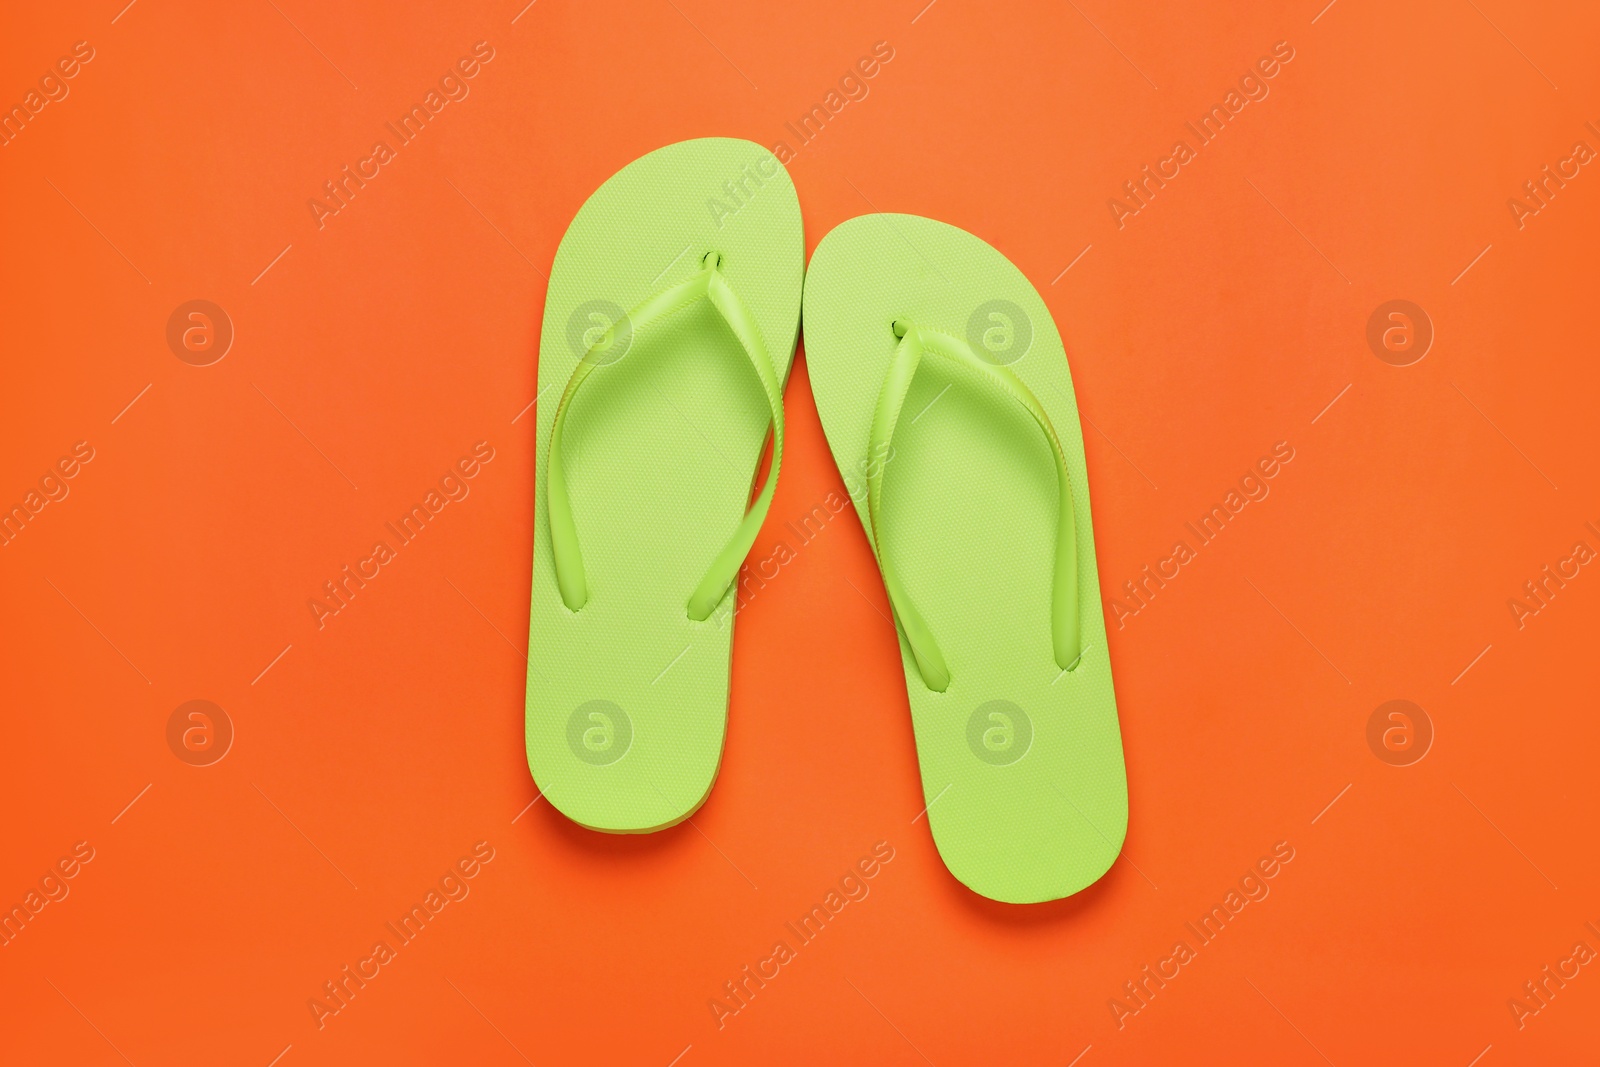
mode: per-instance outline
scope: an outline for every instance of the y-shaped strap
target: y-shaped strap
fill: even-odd
[[[872,423],[868,455],[888,455],[906,395],[925,352],[934,352],[984,376],[1026,409],[1050,443],[1056,463],[1059,490],[1055,569],[1052,599],[1052,638],[1056,664],[1066,671],[1074,668],[1081,655],[1079,624],[1075,518],[1065,457],[1055,430],[1039,401],[1011,369],[980,359],[967,344],[954,337],[896,319],[892,327],[899,341],[883,384]],[[881,505],[885,464],[876,464],[868,472],[868,499],[871,533],[890,600],[927,688],[943,693],[950,683],[950,672],[927,625],[907,595],[896,571],[883,551]]]
[[[784,446],[784,419],[780,387],[754,318],[720,272],[721,255],[712,251],[703,260],[703,269],[687,280],[648,299],[627,315],[636,340],[647,325],[707,297],[742,347],[761,384],[768,403],[774,444],[771,468],[762,491],[689,598],[686,611],[692,620],[705,621],[724,595],[753,544],[772,501],[781,466]],[[599,364],[598,360],[610,344],[610,330],[589,349],[576,366],[558,405],[552,432],[546,482],[552,553],[561,598],[569,611],[578,612],[588,601],[586,578],[566,484],[561,444],[566,417],[577,391]]]

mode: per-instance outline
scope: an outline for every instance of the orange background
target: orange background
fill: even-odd
[[[16,103],[81,39],[95,55],[0,153],[3,234],[0,504],[18,504],[79,440],[95,455],[0,553],[4,621],[0,900],[9,909],[82,840],[95,855],[0,953],[0,1058],[14,1064],[705,1063],[1572,1063],[1600,1035],[1600,968],[1585,967],[1520,1028],[1507,1001],[1583,942],[1600,950],[1594,669],[1600,585],[1587,566],[1521,627],[1506,602],[1600,524],[1593,302],[1600,180],[1587,166],[1520,228],[1506,201],[1581,141],[1600,149],[1600,17],[1583,5],[1500,0],[1206,5],[895,3],[507,2],[415,5],[113,1],[17,7],[0,42],[0,102]],[[704,134],[789,142],[810,248],[835,224],[869,210],[916,212],[963,226],[1003,250],[1044,293],[1065,339],[1082,404],[1103,582],[1108,594],[1155,562],[1279,440],[1296,456],[1223,533],[1111,638],[1132,805],[1125,855],[1096,887],[1052,905],[1013,908],[974,897],[944,871],[927,832],[899,661],[868,547],[853,517],[831,523],[738,617],[725,767],[694,823],[644,838],[600,837],[537,805],[521,742],[538,338],[546,271],[569,218],[606,176],[649,149]],[[496,452],[461,500],[319,631],[306,603],[479,440]],[[319,230],[306,204],[481,39],[495,55],[417,139]],[[1106,203],[1282,40],[1295,55],[1219,137],[1119,230]],[[495,852],[469,888],[320,1029],[308,1004],[480,840]],[[721,1029],[708,1005],[880,840],[896,854],[854,902]],[[1281,840],[1295,856],[1220,936],[1121,1025],[1110,1003]],[[757,559],[839,483],[818,424],[802,355],[789,387],[790,455]],[[1437,337],[1420,363],[1389,366],[1366,343],[1368,315],[1397,297],[1425,308]],[[237,334],[221,362],[193,367],[167,346],[168,315],[197,297],[223,307]],[[1419,704],[1437,735],[1420,763],[1392,767],[1367,746],[1367,719],[1392,698]],[[189,766],[167,744],[173,709],[199,698],[223,708],[237,735],[219,763]],[[785,131],[881,40],[895,56],[808,146]]]

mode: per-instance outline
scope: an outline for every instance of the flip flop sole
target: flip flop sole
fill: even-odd
[[[539,352],[535,532],[526,696],[526,741],[529,766],[544,797],[576,823],[605,832],[649,832],[687,819],[707,798],[720,763],[728,714],[733,592],[704,622],[688,618],[686,601],[749,507],[752,485],[770,419],[764,394],[737,340],[704,299],[634,334],[625,312],[699,270],[707,252],[721,253],[723,275],[754,315],[779,382],[787,380],[797,338],[804,251],[798,198],[786,172],[768,150],[748,141],[712,137],[670,145],[634,161],[603,184],[580,209],[559,245],[550,276]],[[567,413],[562,444],[567,487],[588,581],[589,600],[575,613],[563,604],[549,547],[548,450],[558,401],[579,360],[615,324],[607,349]]]
[[[944,654],[952,680],[944,693],[927,688],[903,634],[901,647],[929,825],[942,858],[953,876],[982,896],[1017,904],[1069,896],[1097,880],[1118,856],[1126,831],[1127,799],[1123,754],[1100,601],[1087,477],[1074,389],[1060,338],[1048,309],[1028,279],[996,249],[959,228],[913,215],[867,215],[847,221],[828,234],[813,254],[806,281],[804,312],[809,377],[831,450],[869,529],[865,477],[871,463],[882,463],[881,547]],[[978,356],[1008,366],[1039,399],[1060,439],[1069,475],[1077,534],[1078,611],[1083,653],[1074,670],[1063,671],[1052,654],[1051,594],[1059,495],[1054,456],[1043,433],[1022,406],[990,389],[974,388],[972,372],[924,357],[904,402],[891,453],[868,457],[873,414],[897,341],[890,324],[897,318],[965,340]]]

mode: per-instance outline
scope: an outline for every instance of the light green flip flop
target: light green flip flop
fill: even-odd
[[[1125,769],[1099,594],[1085,462],[1074,391],[1060,336],[1044,303],[1027,278],[996,249],[958,228],[917,216],[879,213],[849,220],[829,233],[814,252],[805,283],[804,314],[809,375],[824,429],[877,557],[899,634],[929,823],[942,859],[956,878],[979,894],[1012,904],[1064,898],[1098,880],[1119,854],[1128,822]]]
[[[790,177],[769,151],[748,141],[712,137],[674,144],[637,159],[609,179],[581,207],[560,244],[551,270],[539,351],[535,534],[525,716],[528,762],[542,794],[575,823],[608,832],[649,832],[689,818],[708,796],[720,763],[728,715],[733,582],[770,505],[783,459],[783,396],[798,333],[804,254],[800,209]],[[769,429],[774,437],[770,473],[752,506],[753,482]]]

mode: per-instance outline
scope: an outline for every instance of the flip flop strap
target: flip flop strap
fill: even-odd
[[[982,376],[1020,404],[1047,438],[1054,454],[1059,488],[1055,568],[1052,596],[1052,638],[1055,661],[1064,671],[1074,668],[1081,655],[1079,624],[1076,531],[1069,476],[1060,440],[1042,405],[1013,370],[979,358],[965,342],[944,333],[896,320],[892,327],[900,339],[883,382],[872,423],[868,455],[888,455],[904,402],[925,352],[933,352]],[[885,463],[868,466],[868,508],[872,538],[890,601],[927,688],[944,693],[950,682],[950,672],[930,630],[908,596],[896,570],[883,551],[881,506]]]
[[[644,301],[626,316],[636,336],[652,323],[707,298],[740,344],[762,386],[768,404],[774,445],[770,472],[757,498],[688,599],[687,614],[694,621],[705,621],[723,597],[752,546],[770,506],[781,467],[784,445],[784,419],[780,386],[753,315],[722,275],[720,254],[713,252],[704,257],[702,271]],[[565,420],[578,389],[601,364],[597,361],[611,345],[609,330],[579,360],[559,402],[552,429],[546,486],[552,553],[561,599],[569,611],[578,612],[588,601],[587,583],[564,472],[562,441]]]

